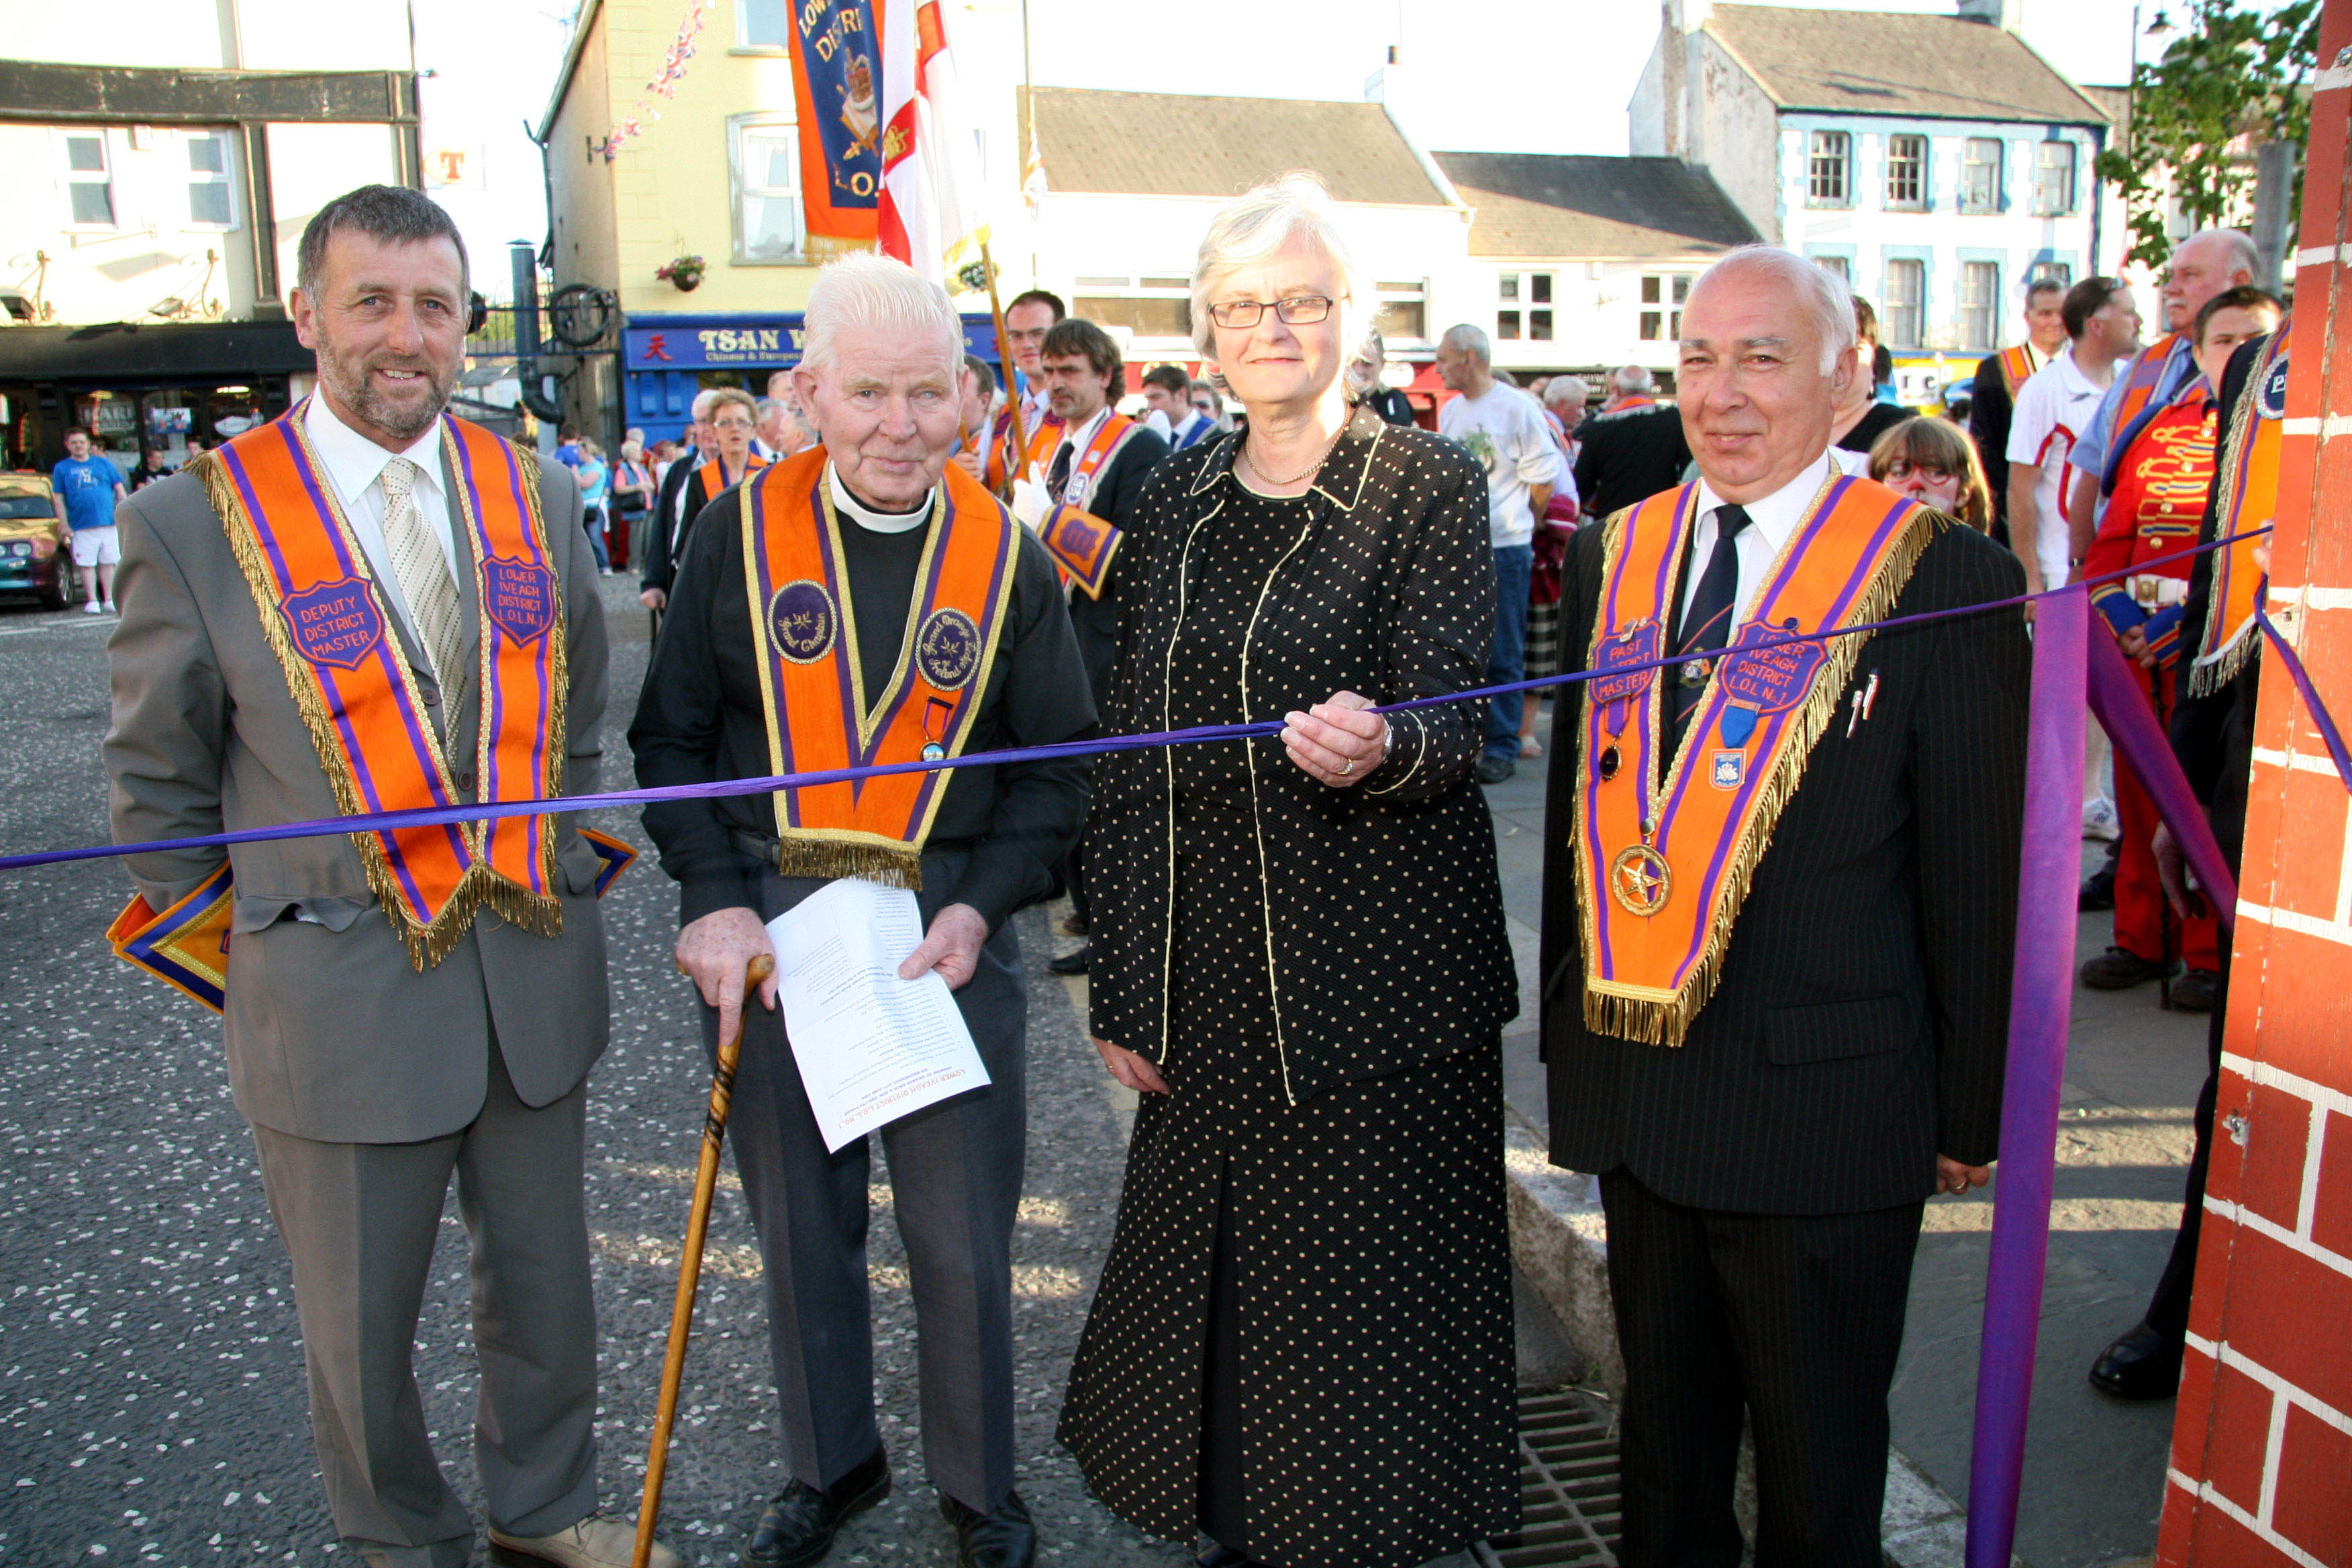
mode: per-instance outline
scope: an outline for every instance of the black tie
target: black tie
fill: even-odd
[[[1060,504],[1063,499],[1063,490],[1070,471],[1073,448],[1071,443],[1065,441],[1057,449],[1047,482],[1047,486],[1052,504]]]
[[[1716,510],[1717,538],[1706,568],[1681,618],[1675,650],[1679,653],[1712,652],[1725,646],[1737,599],[1738,581],[1737,536],[1749,522],[1748,515],[1737,504],[1724,504]],[[1672,698],[1673,745],[1669,755],[1679,753],[1689,721],[1701,695],[1711,667],[1711,660],[1691,660],[1664,670]]]

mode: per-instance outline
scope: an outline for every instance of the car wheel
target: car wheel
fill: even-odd
[[[42,596],[42,603],[50,610],[62,610],[71,608],[74,601],[72,569],[68,557],[61,550],[55,558],[51,584]]]

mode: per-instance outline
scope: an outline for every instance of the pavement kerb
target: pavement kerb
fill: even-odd
[[[1592,1365],[1592,1379],[1615,1401],[1622,1396],[1624,1375],[1607,1283],[1605,1227],[1596,1177],[1550,1165],[1543,1136],[1530,1121],[1506,1108],[1505,1152],[1514,1263],[1552,1310],[1570,1342]],[[1889,1568],[1960,1568],[1964,1562],[1965,1510],[1909,1458],[1890,1447],[1886,1494],[1882,1523],[1882,1549]],[[1752,1531],[1747,1458],[1743,1453],[1742,1524]]]

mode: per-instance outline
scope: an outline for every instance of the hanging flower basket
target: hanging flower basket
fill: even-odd
[[[697,288],[702,279],[705,269],[704,258],[694,254],[677,257],[656,271],[656,279],[669,282],[681,291],[690,291]]]

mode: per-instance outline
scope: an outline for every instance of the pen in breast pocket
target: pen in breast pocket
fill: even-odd
[[[1859,723],[1870,716],[1878,686],[1878,674],[1874,668],[1870,672],[1864,687],[1853,692],[1851,702],[1849,724],[1846,732],[1848,738],[1853,737]]]

